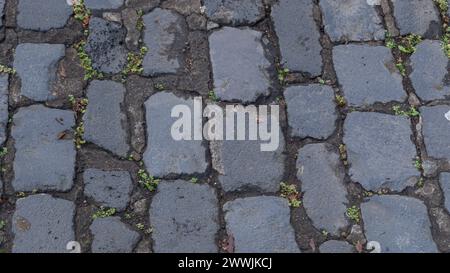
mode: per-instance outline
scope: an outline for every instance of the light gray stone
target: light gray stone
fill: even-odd
[[[367,190],[377,190],[381,188],[388,188],[392,190],[399,191],[403,190],[405,187],[414,185],[420,175],[419,171],[415,168],[413,163],[416,156],[416,150],[414,145],[411,140],[412,136],[409,119],[402,116],[395,116],[378,113],[369,113],[354,112],[347,115],[344,125],[344,142],[346,146],[348,159],[350,166],[349,175],[354,182],[358,182]]]
[[[44,101],[52,99],[54,97],[52,93],[52,85],[56,77],[57,64],[61,58],[65,56],[65,46],[61,44],[38,44],[24,43],[17,46],[14,57],[14,67],[21,82],[21,95],[35,101]]]
[[[126,225],[120,221],[120,217],[109,217],[105,218],[99,218],[95,219],[90,227],[90,230],[93,236],[92,247],[92,253],[130,253],[132,252],[140,237],[140,236],[137,232],[132,230]]]
[[[66,3],[68,1],[58,0],[19,0],[17,7],[17,23],[20,28],[32,30],[45,31],[55,28],[63,28],[72,14],[72,7]]]
[[[89,86],[87,92],[87,97],[89,102],[85,113],[83,117],[85,133],[84,134],[84,139],[110,151],[122,157],[126,157],[129,151],[127,118],[122,109],[124,102],[124,98],[126,91],[124,86],[119,83],[111,81],[92,81]]]
[[[85,0],[85,6],[90,9],[97,10],[113,9],[117,9],[121,7],[124,3],[124,0]]]
[[[86,51],[90,56],[92,60],[92,64],[93,68],[102,72],[112,74],[121,72],[125,65],[127,60],[127,53],[125,45],[126,30],[121,25],[96,17],[91,17],[89,25],[89,34],[85,48]]]
[[[436,39],[439,35],[441,26],[439,12],[433,1],[427,0],[392,0],[394,16],[401,35],[404,35],[412,33],[427,37]]]
[[[304,1],[290,0],[281,0],[272,7],[272,19],[274,22],[275,30],[278,37],[284,67],[292,71],[297,71],[306,72],[313,76],[319,76],[322,72],[322,58],[321,53],[322,47],[320,43],[320,35],[319,30],[313,17],[313,0]]]
[[[96,169],[88,169],[84,171],[83,178],[85,187],[84,192],[85,195],[92,198],[103,206],[108,207],[115,208],[120,211],[126,208],[130,200],[130,195],[133,187],[131,177],[129,173],[125,171],[104,171]]]
[[[295,236],[294,231],[290,223],[290,212],[287,200],[282,198],[269,196],[262,196],[258,197],[253,197],[238,199],[226,203],[223,208],[225,213],[225,218],[228,234],[234,238],[235,253],[287,253],[292,252],[296,253],[300,252],[295,240]]]
[[[319,2],[322,11],[325,30],[333,42],[334,41],[358,41],[383,40],[385,36],[385,30],[383,26],[381,18],[378,15],[373,5],[369,5],[368,1],[358,0],[324,0]]]
[[[450,63],[442,48],[440,41],[425,40],[416,47],[416,52],[410,57],[411,65],[413,70],[410,76],[410,78],[416,93],[421,99],[426,100],[444,99],[450,96],[450,88],[449,71]]]
[[[392,101],[397,101],[401,102],[405,100],[407,95],[403,89],[402,82],[402,77],[395,65],[393,57],[389,49],[382,46],[356,45],[341,45],[333,48],[333,58],[334,66],[338,79],[348,103],[352,106],[364,106],[373,104],[377,102],[386,103]]]
[[[380,243],[382,253],[423,253],[438,252],[437,248],[433,240],[431,233],[431,224],[429,220],[426,207],[421,201],[410,197],[390,195],[388,196],[374,196],[366,203],[361,204],[361,210],[364,223],[366,236],[368,241],[376,241]]]
[[[172,11],[156,8],[151,12],[143,16],[143,20],[146,27],[145,28],[143,36],[143,40],[149,50],[144,57],[143,62],[144,75],[151,76],[162,74],[172,74],[177,73],[179,69],[181,69],[184,63],[184,57],[183,55],[187,40],[187,25],[182,16]]]
[[[203,3],[206,9],[205,11],[209,19],[221,24],[242,25],[246,25],[255,23],[264,17],[265,10],[263,5],[262,0],[242,0],[238,1],[234,0],[208,0]]]
[[[66,247],[67,243],[75,240],[73,221],[75,210],[75,206],[72,202],[62,199],[55,198],[46,194],[39,194],[17,200],[16,205],[16,210],[14,213],[12,221],[12,231],[14,234],[14,239],[12,248],[12,252],[17,253],[67,253]]]
[[[450,173],[441,173],[439,179],[440,185],[442,190],[444,194],[445,203],[445,207],[450,213]]]
[[[334,102],[334,92],[331,87],[322,85],[314,84],[315,85],[301,86],[291,86],[287,88],[284,93],[285,100],[287,105],[288,121],[291,131],[291,135],[296,136],[301,138],[310,137],[318,139],[325,139],[332,135],[335,130],[336,126],[337,115],[336,106]]]
[[[297,166],[297,177],[302,183],[302,191],[304,192],[302,200],[307,214],[316,228],[321,229],[339,236],[339,229],[343,228],[348,224],[345,215],[348,201],[346,197],[347,192],[344,183],[345,172],[337,152],[330,144],[309,144],[300,149],[298,153]]]
[[[176,181],[163,181],[158,187],[158,191],[152,201],[150,211],[150,221],[153,228],[154,252],[183,252],[194,253],[217,252],[215,236],[219,229],[218,220],[218,201],[213,188],[208,185],[193,184],[187,181],[178,180]]]
[[[344,241],[331,240],[322,244],[319,248],[320,252],[323,253],[353,253],[353,246],[348,243]]]
[[[148,170],[150,174],[158,177],[162,177],[171,174],[189,174],[202,173],[207,169],[206,152],[206,148],[202,145],[202,141],[194,140],[186,140],[178,141],[174,140],[171,134],[171,128],[177,118],[171,118],[171,108],[177,105],[185,105],[189,107],[193,113],[194,100],[179,98],[172,94],[164,92],[160,92],[150,97],[145,103],[147,127],[147,147],[143,158]],[[195,121],[193,115],[191,121]]]
[[[1,144],[2,146],[6,139],[6,129],[8,121],[9,116],[8,113],[8,89],[9,77],[7,74],[3,75],[0,74],[0,146]]]
[[[13,186],[16,191],[51,190],[64,191],[71,189],[73,183],[76,153],[72,139],[60,138],[60,133],[69,132],[75,125],[74,114],[70,111],[53,109],[47,108],[41,105],[34,105],[24,108],[20,108],[13,118],[12,136],[15,142],[14,174]]]
[[[450,140],[448,136],[450,135],[450,122],[445,116],[450,110],[450,106],[440,105],[442,106],[425,107],[421,107],[420,110],[423,121],[422,133],[423,135],[427,153],[429,157],[432,157],[438,159],[445,159],[450,160]]]
[[[255,31],[247,28],[241,29],[226,27],[212,33],[209,38],[210,48],[210,54],[214,79],[214,91],[218,98],[222,100],[229,101],[254,102],[258,97],[270,95],[270,77],[267,70],[271,63],[266,59],[261,41],[261,32]]]

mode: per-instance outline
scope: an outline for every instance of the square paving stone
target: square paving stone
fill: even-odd
[[[227,202],[223,207],[225,214],[225,219],[228,235],[234,238],[235,253],[296,253],[300,252],[295,240],[295,234],[290,222],[290,210],[286,199],[269,196],[254,197],[242,198]]]
[[[358,182],[367,190],[377,190],[381,188],[388,188],[392,190],[399,191],[403,190],[405,187],[414,185],[421,173],[415,168],[413,163],[416,157],[416,150],[412,140],[411,124],[408,118],[401,116],[395,116],[378,113],[369,113],[354,112],[347,115],[344,125],[344,142],[346,146],[348,159],[350,166],[349,175],[354,182]]]
[[[47,194],[41,194],[30,196],[22,199],[18,199],[16,203],[16,210],[14,213],[12,221],[12,230],[14,237],[12,252],[17,253],[67,253],[66,247],[67,243],[75,240],[73,221],[75,210],[75,205],[71,202],[63,199],[55,198]]]
[[[55,28],[63,28],[72,14],[72,8],[65,0],[19,0],[17,8],[17,25],[21,28],[32,30],[45,31]]]
[[[90,9],[97,10],[113,9],[117,9],[121,7],[124,3],[124,0],[85,0],[85,6]]]
[[[394,16],[401,35],[411,34],[417,34],[429,38],[436,39],[439,37],[441,26],[439,11],[433,0],[392,0]]]
[[[53,109],[47,108],[41,105],[35,105],[27,107],[20,108],[13,118],[12,136],[15,142],[14,175],[13,186],[16,191],[51,190],[64,191],[70,190],[73,184],[76,154],[73,139],[60,138],[61,133],[70,132],[75,125],[74,114],[70,111]]]
[[[344,241],[331,240],[324,243],[319,247],[320,253],[353,253],[353,246],[348,243]]]
[[[390,195],[388,196],[374,196],[366,203],[361,204],[361,211],[364,222],[365,232],[368,241],[375,241],[380,243],[382,253],[426,253],[439,252],[433,240],[431,232],[431,224],[429,220],[426,206],[419,200],[410,197],[402,196]]]
[[[143,74],[147,76],[153,76],[161,74],[172,74],[177,73],[184,63],[184,58],[183,54],[187,39],[187,26],[183,17],[175,12],[168,10],[157,8],[151,12],[143,16],[143,20],[146,27],[145,28],[143,36],[143,40],[146,46],[149,50],[146,54],[143,60]]]
[[[84,194],[87,196],[92,198],[103,206],[108,207],[115,208],[120,211],[126,208],[130,199],[130,195],[133,187],[130,174],[126,171],[105,171],[94,169],[88,169],[84,171],[83,178],[85,187],[84,188]]]
[[[309,144],[300,149],[298,153],[297,166],[297,177],[302,183],[302,191],[304,192],[302,200],[307,214],[316,228],[321,229],[339,236],[339,229],[344,228],[348,225],[345,215],[348,201],[346,197],[347,193],[344,183],[345,172],[337,152],[330,144]]]
[[[106,218],[99,218],[95,219],[90,227],[90,230],[93,236],[92,247],[92,253],[130,253],[132,252],[140,237],[139,233],[130,229],[128,226],[120,221],[120,217],[108,217]]]
[[[319,76],[322,72],[322,58],[321,53],[322,47],[320,43],[320,35],[319,30],[313,17],[313,0],[304,1],[290,0],[282,0],[273,6],[271,15],[274,22],[275,30],[279,41],[282,58],[282,62],[290,71],[297,71],[306,72],[313,76]]]
[[[332,135],[335,130],[337,117],[336,106],[334,102],[334,92],[332,88],[328,86],[318,85],[310,85],[306,86],[291,86],[287,88],[284,93],[285,101],[286,99],[289,126],[291,130],[291,134],[301,138],[310,137],[318,139],[325,139]]]
[[[179,105],[184,105],[190,108],[192,114],[194,111],[194,103],[193,99],[186,99],[180,98],[170,93],[161,92],[152,96],[145,102],[147,131],[147,148],[143,157],[145,163],[150,174],[157,177],[163,177],[172,174],[188,174],[203,173],[206,169],[208,164],[206,160],[206,148],[200,140],[174,140],[171,134],[171,129],[173,125],[178,119],[171,117],[171,111],[174,106]],[[191,120],[193,125],[195,115],[191,115]]]
[[[450,90],[449,71],[450,63],[442,48],[440,41],[425,40],[416,47],[416,52],[410,57],[411,66],[413,70],[410,76],[410,78],[416,93],[421,99],[426,100],[444,99],[450,97]]]
[[[126,91],[124,86],[119,83],[111,81],[92,81],[87,90],[88,105],[83,118],[85,132],[84,133],[84,139],[95,144],[120,156],[126,157],[130,148],[128,142],[128,133],[127,117],[122,111]]]
[[[214,89],[215,93],[220,100],[231,101],[252,102],[261,96],[265,96],[269,95],[271,86],[270,77],[267,70],[270,65],[264,54],[264,49],[261,43],[261,39],[262,33],[247,28],[241,29],[225,27],[222,29],[214,32],[209,36],[210,50],[210,55],[213,73],[214,85]]]
[[[126,29],[120,25],[97,17],[91,17],[89,24],[89,34],[85,48],[86,51],[90,56],[92,60],[92,64],[93,68],[102,72],[113,74],[121,72],[127,61],[127,52],[125,45]]]
[[[6,139],[6,129],[8,121],[9,116],[8,113],[8,89],[9,77],[7,74],[3,75],[0,74],[0,146],[1,144],[2,146]]]
[[[381,18],[378,15],[373,5],[369,5],[368,1],[358,0],[324,0],[319,2],[322,11],[325,30],[332,41],[360,41],[383,40],[385,36],[385,30],[383,26]]]
[[[450,134],[450,121],[446,118],[446,114],[450,111],[450,107],[442,105],[443,106],[425,107],[421,107],[420,110],[423,121],[422,133],[423,135],[427,153],[429,157],[432,157],[438,159],[443,159],[450,160],[450,138],[448,137]]]
[[[262,0],[204,0],[205,11],[209,19],[216,22],[220,24],[243,25],[253,24],[255,23],[264,17],[265,13],[264,5]]]
[[[214,189],[208,185],[195,184],[187,181],[178,180],[176,181],[164,181],[158,186],[158,190],[152,201],[150,209],[150,221],[154,230],[152,236],[154,243],[154,252],[173,252],[202,253],[217,252],[216,239],[216,235],[219,229],[218,220],[218,201]]]
[[[440,185],[442,190],[443,190],[445,202],[444,205],[448,212],[450,212],[450,173],[441,173],[439,179]]]
[[[56,77],[57,63],[65,56],[65,46],[61,44],[38,44],[24,43],[17,46],[14,57],[14,63],[13,65],[21,81],[21,95],[35,101],[45,101],[53,98],[52,91],[52,85]]]
[[[333,48],[333,60],[338,79],[348,103],[353,106],[362,106],[374,104],[376,102],[386,103],[392,101],[404,101],[407,96],[402,85],[402,77],[395,65],[393,57],[389,49],[382,46],[354,45],[341,45]]]

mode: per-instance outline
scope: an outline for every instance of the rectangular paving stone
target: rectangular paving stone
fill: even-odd
[[[442,106],[425,107],[421,107],[420,110],[423,121],[422,132],[426,149],[428,156],[438,159],[443,159],[450,160],[450,138],[448,137],[450,134],[450,122],[447,117],[450,110],[450,106],[440,105]]]
[[[410,76],[410,78],[416,93],[422,100],[427,100],[444,99],[450,97],[450,88],[449,73],[450,62],[448,58],[445,54],[440,41],[436,40],[425,40],[416,47],[416,51],[410,58],[411,66],[413,70]]]
[[[414,145],[411,140],[412,136],[410,120],[402,116],[394,116],[385,114],[368,112],[364,113],[360,112],[353,112],[348,114],[344,124],[344,136],[343,140],[346,147],[348,159],[350,166],[349,174],[352,180],[359,183],[367,190],[377,190],[381,188],[387,188],[397,191],[402,191],[405,187],[415,185],[420,173],[415,167],[413,163],[416,157],[416,150]]]
[[[206,169],[208,164],[206,160],[206,149],[201,140],[187,140],[175,141],[171,134],[171,128],[177,119],[171,117],[171,111],[174,106],[179,105],[184,105],[190,108],[192,114],[194,111],[194,103],[193,99],[184,99],[167,92],[160,92],[150,97],[145,103],[147,131],[147,148],[144,154],[143,159],[149,173],[154,176],[159,177],[163,177],[172,174],[188,174],[203,173]],[[191,120],[193,125],[194,119],[193,114]]]
[[[325,31],[333,42],[342,41],[360,41],[383,40],[385,36],[385,31],[382,22],[375,9],[374,5],[370,5],[369,1],[359,0],[322,0],[320,3]]]
[[[123,113],[122,109],[126,92],[125,88],[122,84],[112,81],[98,81],[96,80],[91,82],[87,90],[88,105],[83,116],[84,127],[85,131],[83,136],[86,141],[91,142],[122,157],[126,157],[130,148],[128,142],[128,125],[126,114]]]
[[[12,220],[12,231],[14,234],[14,239],[12,248],[12,252],[17,253],[67,253],[66,247],[67,243],[75,240],[73,221],[75,210],[75,205],[71,202],[63,199],[55,198],[47,194],[41,194],[37,195],[33,195],[17,200],[16,207]]]
[[[287,104],[288,122],[291,131],[291,135],[303,138],[310,137],[318,139],[325,139],[332,135],[336,127],[337,116],[334,92],[331,87],[322,85],[314,84],[315,85],[301,86],[291,86],[286,88],[284,95]]]
[[[184,61],[183,53],[187,40],[187,26],[184,18],[173,11],[157,8],[151,12],[143,16],[143,20],[146,27],[145,28],[143,36],[143,40],[146,46],[149,50],[146,54],[143,60],[143,74],[147,76],[153,76],[161,74],[173,74],[183,67]]]
[[[345,215],[348,201],[346,197],[347,193],[344,183],[345,172],[339,156],[337,152],[331,145],[321,143],[319,144],[310,144],[305,146],[298,151],[297,166],[297,177],[302,183],[302,191],[304,192],[302,200],[307,214],[317,229],[323,230],[339,236],[339,230],[345,228],[348,224]]]
[[[205,11],[209,19],[220,24],[230,24],[234,26],[254,24],[264,17],[265,13],[264,5],[262,0],[207,0],[209,1],[204,1]]]
[[[8,121],[9,116],[8,111],[8,92],[9,76],[6,74],[0,74],[0,146],[1,144],[2,146],[6,139],[6,129]]]
[[[57,64],[65,54],[65,46],[61,44],[40,44],[24,43],[17,46],[14,57],[14,68],[17,72],[17,74],[21,81],[21,89],[20,94],[34,101],[45,101],[53,98],[52,91],[52,85],[56,77]]]
[[[225,213],[225,219],[228,235],[234,237],[234,249],[236,253],[296,253],[300,252],[295,240],[295,236],[294,231],[290,223],[290,211],[287,200],[282,198],[269,196],[241,198],[225,203],[223,208]]]
[[[168,253],[178,253],[182,252],[191,253],[212,253],[217,252],[216,237],[219,228],[218,221],[218,201],[214,189],[208,185],[195,184],[188,181],[176,180],[178,181],[164,181],[158,186],[158,190],[152,201],[149,214],[151,224],[153,228],[152,238],[154,242],[153,248],[155,252]]]
[[[364,222],[365,232],[368,241],[375,241],[380,243],[381,249],[381,253],[431,253],[438,252],[431,233],[431,224],[428,215],[426,206],[420,200],[404,196],[388,195],[390,196],[374,196],[367,202],[361,204],[361,211]]]
[[[73,183],[75,164],[76,151],[75,151],[73,139],[60,138],[61,133],[70,132],[75,125],[74,114],[70,111],[53,109],[47,108],[41,105],[35,105],[27,107],[20,108],[13,118],[12,136],[14,140],[15,152],[15,156],[13,165],[14,171],[14,178],[12,182],[13,187],[17,191],[49,190],[64,191],[71,189]]]
[[[281,0],[272,7],[272,19],[274,23],[276,33],[278,37],[284,67],[292,71],[306,72],[313,76],[319,76],[322,72],[322,58],[321,53],[322,47],[320,43],[320,35],[319,30],[313,17],[313,0],[304,1],[290,0]]]
[[[132,252],[140,237],[139,233],[135,231],[130,229],[127,225],[120,221],[120,217],[108,217],[104,218],[99,218],[95,219],[90,227],[90,230],[93,236],[92,247],[92,253],[130,253]]]
[[[228,27],[225,27],[220,30],[215,31],[209,36],[210,50],[210,55],[213,73],[214,85],[214,89],[215,93],[220,100],[230,101],[252,102],[261,96],[265,96],[269,95],[271,86],[270,77],[267,70],[270,65],[264,54],[264,49],[261,43],[262,33],[248,28],[241,29]]]
[[[432,39],[437,39],[440,34],[441,25],[439,12],[433,0],[392,0],[394,16],[401,35],[416,34]]]
[[[402,85],[402,77],[395,65],[394,59],[389,49],[383,46],[355,45],[341,45],[333,47],[333,61],[338,80],[347,101],[351,106],[365,106],[373,104],[377,102],[386,103],[392,101],[397,101],[401,102],[405,100],[407,96]]]
[[[113,9],[117,9],[121,7],[124,3],[124,0],[84,0],[85,6],[90,9],[97,10]]]
[[[20,28],[28,29],[30,30],[47,31],[54,28],[63,28],[71,15],[72,15],[72,7],[64,0],[18,0],[17,11],[17,23]]]
[[[444,200],[445,200],[444,204],[447,211],[450,211],[450,173],[441,173],[439,177],[439,179],[440,185],[444,195]]]

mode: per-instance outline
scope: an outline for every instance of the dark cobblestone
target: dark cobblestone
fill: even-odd
[[[231,0],[209,0],[205,2],[206,13],[210,20],[212,20],[220,24],[243,25],[253,24],[259,20],[264,17],[264,8],[262,0],[243,0],[239,1]]]
[[[1,144],[2,146],[6,139],[6,128],[8,121],[8,85],[9,76],[7,75],[0,75],[0,146]]]

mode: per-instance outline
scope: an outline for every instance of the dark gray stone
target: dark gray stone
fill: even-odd
[[[85,187],[84,192],[85,195],[92,198],[103,206],[108,207],[115,208],[120,211],[125,209],[129,203],[131,191],[133,186],[130,174],[125,171],[105,171],[94,169],[88,169],[84,171],[83,178]]]
[[[107,73],[111,73],[112,74],[121,72],[125,65],[127,60],[127,52],[124,45],[125,44],[126,30],[121,25],[96,17],[91,17],[89,25],[89,34],[85,48],[86,51],[90,56],[92,60],[92,65],[94,69]]]
[[[450,213],[450,173],[441,173],[439,179],[440,185],[442,189],[444,194],[445,203],[445,207]]]
[[[438,252],[437,248],[433,240],[431,233],[431,224],[429,220],[426,207],[421,201],[410,197],[390,195],[388,196],[374,196],[366,203],[361,204],[361,210],[365,228],[365,233],[368,241],[376,241],[380,243],[382,253],[421,253]]]
[[[14,57],[14,66],[21,81],[21,95],[26,97],[35,101],[45,101],[53,98],[52,89],[52,85],[56,78],[57,63],[65,54],[65,46],[61,44],[36,44],[24,43],[17,46]]]
[[[199,140],[186,140],[178,141],[174,140],[171,134],[171,128],[177,119],[171,117],[171,109],[176,105],[187,105],[193,114],[193,109],[194,101],[191,99],[183,99],[169,93],[161,92],[150,97],[145,103],[147,127],[147,148],[143,157],[145,163],[150,174],[158,177],[162,177],[171,174],[186,174],[203,173],[206,169],[208,164],[206,160],[206,149]],[[193,123],[194,117],[192,116],[192,122]]]
[[[272,7],[272,19],[274,22],[275,30],[279,41],[282,58],[282,62],[286,68],[292,71],[297,71],[306,72],[313,76],[319,76],[322,72],[322,58],[321,53],[322,47],[320,43],[320,35],[319,30],[313,17],[313,1],[282,0]]]
[[[146,11],[150,10],[159,5],[160,1],[161,0],[126,0],[125,3],[127,7],[132,7],[137,9],[141,9],[145,11]]]
[[[68,132],[75,126],[74,114],[70,111],[53,109],[47,108],[41,105],[34,105],[24,108],[20,108],[13,118],[12,136],[15,142],[14,177],[12,184],[16,191],[48,190],[67,191],[72,187],[74,175],[76,153],[72,139],[60,138],[61,133]]]
[[[161,74],[177,73],[177,71],[184,65],[184,59],[183,55],[187,40],[187,27],[183,17],[175,12],[158,8],[157,8],[142,17],[145,25],[143,40],[149,50],[146,54],[143,60],[143,64],[144,74],[148,76],[153,76]]]
[[[16,210],[13,216],[12,223],[12,230],[14,234],[14,238],[12,252],[17,253],[62,253],[67,252],[66,247],[67,243],[75,240],[73,221],[75,210],[75,206],[72,202],[62,199],[55,198],[46,194],[39,194],[30,196],[22,199],[18,199],[16,203]]]
[[[0,29],[3,25],[3,18],[4,12],[5,0],[0,0]]]
[[[353,253],[353,246],[348,243],[344,241],[331,240],[322,244],[319,248],[320,252],[323,253]]]
[[[409,33],[417,34],[431,38],[438,38],[441,26],[439,12],[433,0],[393,0],[392,3],[393,4],[394,16],[401,35],[411,34]]]
[[[55,28],[60,28],[64,27],[72,13],[72,7],[66,3],[68,1],[58,0],[19,0],[17,8],[18,13],[17,16],[17,23],[20,28],[42,31],[46,31]]]
[[[270,77],[267,71],[270,65],[264,54],[264,49],[261,43],[261,32],[255,31],[247,28],[243,29],[225,27],[222,29],[214,32],[209,36],[210,50],[210,54],[214,79],[214,90],[219,99],[229,101],[254,102],[258,97],[270,95]]]
[[[126,225],[120,221],[120,217],[109,217],[105,218],[99,218],[95,219],[90,227],[90,230],[93,236],[92,247],[92,253],[130,253],[132,252],[140,237],[140,236],[137,232],[132,230]]]
[[[264,17],[264,6],[261,0],[243,0],[239,1],[233,0],[208,0],[203,3],[206,9],[205,11],[209,19],[221,24],[242,25],[251,24],[255,23]]]
[[[438,159],[445,159],[450,160],[450,140],[448,136],[450,135],[450,121],[446,118],[446,114],[450,111],[450,106],[440,105],[442,106],[425,107],[421,107],[420,110],[423,121],[422,133],[424,138],[426,149],[428,156]]]
[[[302,183],[302,191],[304,192],[302,200],[307,213],[316,228],[321,229],[339,236],[339,229],[343,228],[348,224],[345,215],[347,207],[344,203],[348,203],[346,196],[347,192],[344,183],[344,179],[345,173],[338,154],[331,145],[325,144],[309,144],[300,149],[298,153],[297,166],[297,177]]]
[[[85,0],[85,6],[90,9],[97,10],[113,9],[117,9],[121,7],[124,3],[124,0]]]
[[[129,150],[128,137],[127,133],[128,129],[126,116],[121,109],[123,107],[125,92],[125,87],[119,83],[111,81],[92,81],[87,90],[87,95],[89,102],[85,113],[83,117],[85,131],[84,135],[84,139],[110,151],[122,157],[126,157]]]
[[[217,252],[215,236],[219,229],[218,220],[218,201],[214,189],[208,185],[193,184],[187,181],[178,180],[176,181],[163,181],[158,187],[158,191],[152,201],[150,211],[150,219],[153,229],[154,252],[183,252],[194,253]]]
[[[341,45],[333,48],[333,60],[338,79],[348,103],[353,106],[362,106],[374,104],[376,102],[386,103],[392,101],[404,101],[407,95],[403,89],[402,82],[402,77],[395,65],[393,57],[389,49],[382,46],[356,45]]]
[[[332,135],[336,127],[335,123],[337,118],[336,106],[334,102],[334,92],[331,87],[322,85],[314,84],[316,85],[300,86],[292,86],[285,89],[284,96],[287,104],[288,122],[291,129],[291,134],[300,138],[310,137],[318,139],[325,139]]]
[[[417,46],[416,51],[410,58],[411,64],[413,71],[410,75],[410,78],[417,95],[424,100],[444,99],[450,95],[449,68],[449,61],[442,48],[440,41],[425,40]]]
[[[295,236],[294,231],[290,223],[290,210],[286,199],[269,196],[262,196],[258,197],[253,197],[237,199],[226,203],[223,208],[225,213],[225,218],[228,234],[234,238],[234,248],[236,253],[277,253],[300,252],[295,240]]]
[[[6,129],[8,121],[9,116],[8,115],[8,89],[9,77],[6,73],[5,75],[0,74],[0,146],[1,144],[2,146],[6,139]]]
[[[351,165],[349,173],[352,180],[359,183],[367,190],[376,190],[382,188],[389,188],[396,191],[400,191],[409,186],[413,186],[421,173],[415,168],[413,163],[416,156],[416,150],[414,145],[411,140],[412,136],[409,119],[402,116],[395,116],[378,113],[368,113],[353,112],[348,115],[344,125],[344,141],[347,151],[348,160]]]
[[[378,15],[373,5],[369,5],[367,1],[359,0],[324,0],[319,2],[322,10],[325,29],[332,41],[358,41],[383,40],[385,36],[385,30],[383,26],[381,18]]]

